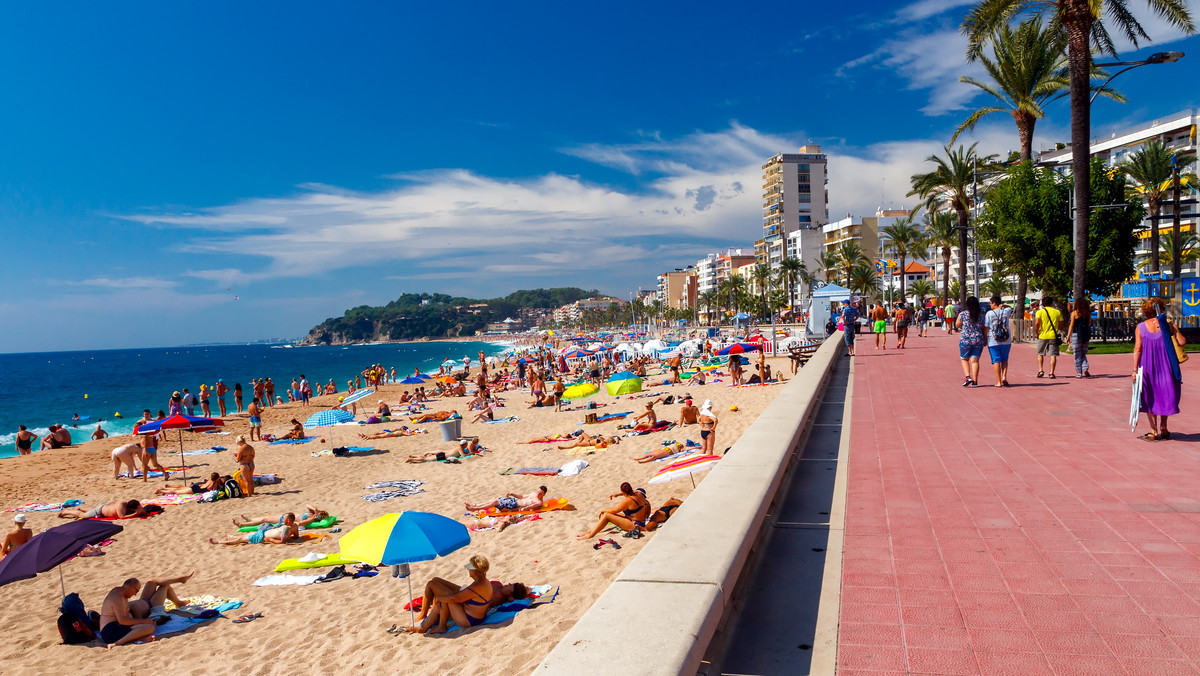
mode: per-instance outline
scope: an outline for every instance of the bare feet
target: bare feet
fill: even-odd
[[[425,634],[440,634],[445,633],[448,629],[448,625],[440,625],[427,630],[426,630]]]
[[[410,626],[408,627],[403,627],[403,632],[410,633],[423,634],[427,632],[419,626]]]

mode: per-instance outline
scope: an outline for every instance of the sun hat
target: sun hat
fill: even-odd
[[[27,518],[25,514],[18,514],[14,516],[13,522],[18,523],[23,523],[27,522]]]

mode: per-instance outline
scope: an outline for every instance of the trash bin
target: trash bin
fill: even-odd
[[[455,419],[447,420],[440,423],[443,440],[449,442],[457,440],[461,435],[461,417]]]

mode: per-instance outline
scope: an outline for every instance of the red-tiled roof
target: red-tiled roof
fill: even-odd
[[[911,262],[906,265],[905,272],[907,274],[928,274],[932,272],[930,268],[915,262]]]

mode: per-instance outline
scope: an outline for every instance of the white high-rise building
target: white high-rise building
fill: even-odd
[[[795,153],[781,153],[769,159],[763,166],[763,238],[755,244],[758,262],[777,270],[784,255],[796,255],[811,269],[815,268],[821,251],[820,227],[828,222],[827,157],[818,145],[805,145]],[[788,236],[803,230],[815,231],[816,235],[799,239],[794,254],[789,252]]]

